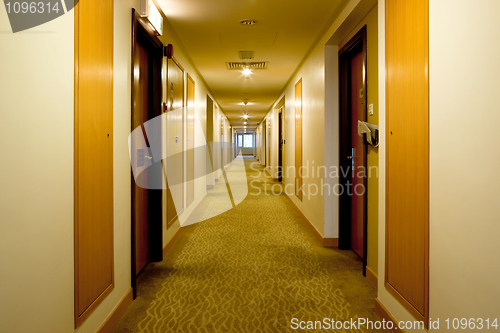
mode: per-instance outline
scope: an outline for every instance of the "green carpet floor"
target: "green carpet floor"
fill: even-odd
[[[204,221],[186,227],[177,241],[162,262],[149,264],[138,278],[137,298],[112,332],[293,332],[291,318],[296,318],[300,321],[321,321],[325,318],[344,320],[367,318],[373,321],[378,320],[373,310],[376,291],[362,275],[362,262],[350,251],[323,248],[306,226],[284,195],[271,195],[270,191],[264,191],[264,183],[273,183],[271,178],[265,176],[262,167],[255,159],[245,158],[245,165],[249,182],[254,180],[247,197],[233,209]],[[224,192],[225,184],[221,181],[202,204],[208,207],[216,206],[218,194]],[[306,332],[373,332],[366,329],[339,330],[323,329],[297,330]]]

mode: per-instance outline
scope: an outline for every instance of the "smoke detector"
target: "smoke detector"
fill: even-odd
[[[239,23],[243,25],[254,25],[258,22],[256,20],[246,19],[242,19],[244,20],[240,20]]]
[[[253,59],[255,54],[255,51],[240,51],[239,54],[240,59],[246,60],[249,59]]]

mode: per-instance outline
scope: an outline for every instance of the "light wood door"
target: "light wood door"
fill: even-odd
[[[303,164],[302,157],[302,149],[303,145],[302,140],[302,78],[295,84],[295,168],[296,172],[295,181],[295,195],[302,201],[303,197],[303,193],[302,188],[303,182],[301,168]]]
[[[184,116],[182,109],[184,106],[184,69],[173,59],[168,59],[167,66],[167,101],[168,106],[167,113],[167,125],[166,142],[167,156],[166,171],[168,176],[169,182],[167,190],[167,229],[177,220],[178,214],[182,214],[184,206],[184,155],[183,146],[184,134],[183,130]]]
[[[149,100],[150,64],[148,51],[140,43],[136,43],[134,61],[134,74],[137,75],[134,85],[134,99],[135,103],[133,123],[133,128],[142,127],[142,133],[146,133],[144,125],[149,119]],[[134,181],[134,205],[135,251],[135,274],[137,275],[145,266],[149,261],[149,214],[148,189],[139,186]],[[149,157],[149,150],[142,136],[133,136],[132,151],[135,152],[137,161],[136,170],[140,178],[139,183],[145,185],[148,181],[148,170],[146,161]]]
[[[75,188],[75,325],[77,328],[114,287],[113,268],[113,90],[113,1],[88,0],[80,2],[75,8]]]
[[[278,173],[278,180],[279,182],[283,182],[283,176],[284,172],[283,168],[284,156],[285,151],[284,148],[284,142],[285,144],[284,137],[284,119],[285,115],[284,111],[284,107],[281,107],[279,111],[278,118]]]
[[[363,73],[364,63],[362,49],[360,52],[353,56],[350,61],[350,70],[351,74],[350,79],[351,84],[350,89],[350,102],[351,150],[352,172],[351,182],[352,186],[351,193],[351,248],[360,258],[364,259],[365,247],[364,231],[365,215],[365,179],[362,171],[366,164],[366,156],[363,138],[358,135],[358,120],[365,121],[364,94]]]
[[[418,319],[427,322],[428,314],[429,192],[429,106],[428,1],[414,0],[399,1],[389,0],[386,4],[386,140],[387,147],[386,158],[386,288]]]
[[[194,157],[195,123],[195,83],[193,79],[188,75],[187,86],[187,190],[186,197],[187,202],[186,204],[188,208],[194,200]]]

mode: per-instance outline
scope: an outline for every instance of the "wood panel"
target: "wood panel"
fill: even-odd
[[[387,143],[386,163],[386,288],[392,294],[418,319],[428,324],[428,304],[429,202],[429,117],[428,38],[428,1],[413,0],[401,1],[388,0],[386,4],[386,139]]]
[[[184,107],[184,70],[175,59],[168,59],[167,64],[167,125],[166,141],[167,155],[167,160],[166,171],[170,179],[174,179],[174,184],[169,183],[167,191],[167,228],[171,226],[177,219],[178,215],[182,214],[184,206],[184,188],[183,184],[184,178],[184,145],[183,147],[184,137],[183,127],[184,119],[184,112],[180,109]],[[177,110],[181,113],[171,113]]]
[[[302,140],[302,78],[295,84],[295,168],[296,172],[295,179],[295,194],[302,202],[303,196],[303,192],[302,188],[303,182],[302,175],[301,171],[303,163],[302,150],[303,145]]]
[[[75,327],[79,326],[108,294],[114,286],[113,267],[113,7],[113,1],[86,0],[79,3],[75,8],[75,193]]]
[[[187,74],[188,81],[187,79],[187,183],[186,204],[188,208],[194,200],[194,164],[195,132],[195,83],[193,79]]]

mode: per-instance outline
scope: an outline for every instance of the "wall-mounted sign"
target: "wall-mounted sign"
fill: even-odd
[[[147,19],[159,36],[163,34],[163,18],[156,6],[152,0],[141,0],[141,16]]]

